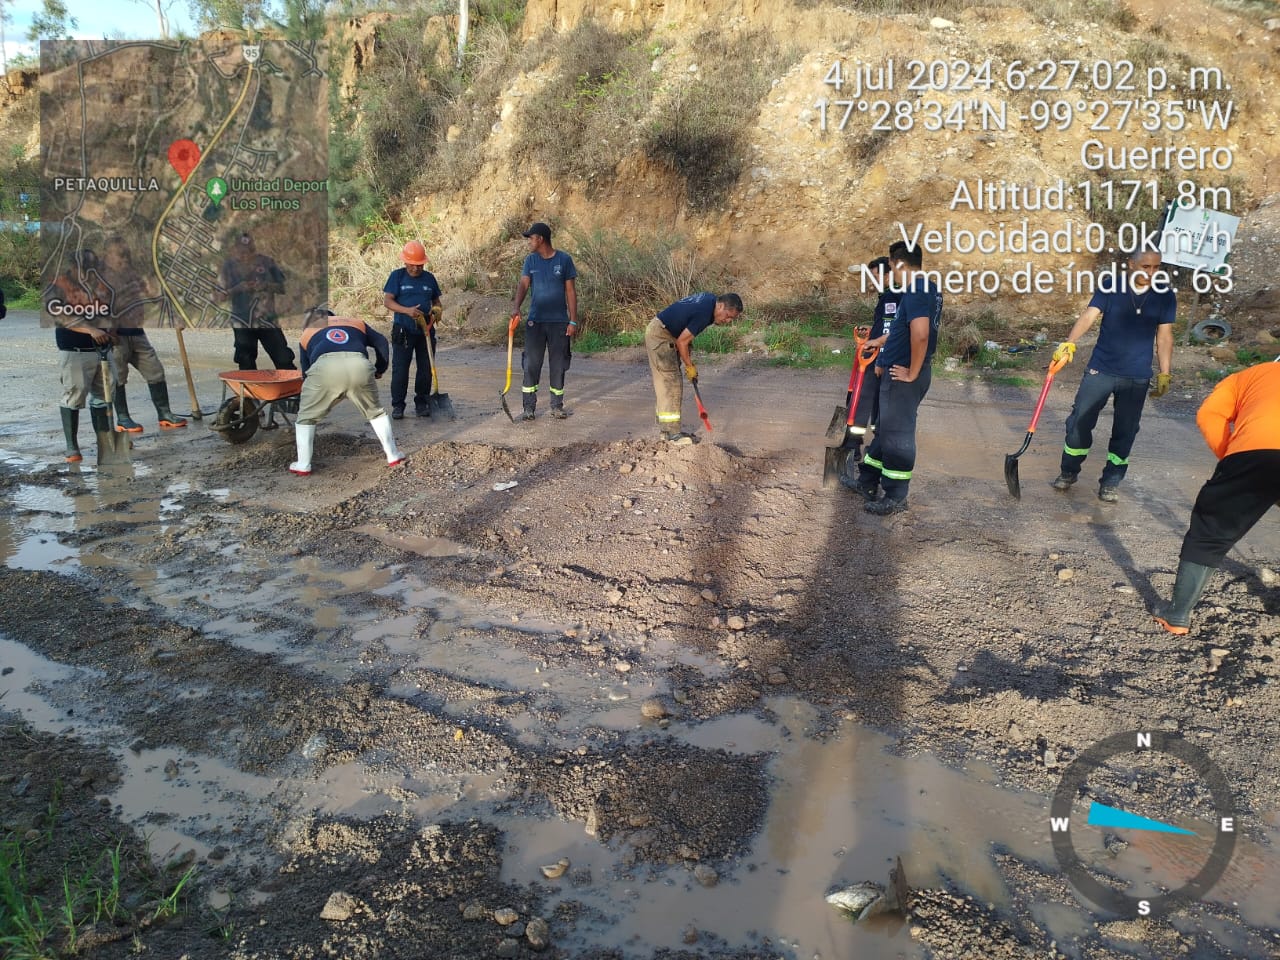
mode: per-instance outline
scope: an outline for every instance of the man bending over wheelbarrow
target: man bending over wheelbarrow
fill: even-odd
[[[310,475],[316,425],[344,397],[349,398],[369,421],[383,448],[389,466],[398,466],[404,458],[393,437],[391,420],[379,402],[375,380],[382,377],[388,365],[388,344],[386,338],[359,320],[337,317],[328,309],[317,307],[308,311],[301,339],[301,367],[304,379],[295,429],[298,459],[288,467],[290,472],[300,476]],[[368,360],[367,351],[372,346],[377,358],[376,365]]]

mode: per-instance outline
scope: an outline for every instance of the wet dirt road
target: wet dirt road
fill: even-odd
[[[62,768],[82,771],[81,751],[105,747],[116,766],[84,787],[147,837],[154,858],[195,857],[194,915],[217,918],[218,938],[187,924],[149,927],[143,940],[159,956],[823,956],[1273,956],[1280,922],[1276,821],[1280,597],[1266,574],[1280,559],[1280,524],[1268,517],[1236,550],[1197,611],[1198,634],[1179,642],[1154,630],[1144,606],[1168,588],[1193,495],[1213,464],[1191,421],[1199,392],[1149,406],[1122,502],[1103,506],[1084,481],[1066,497],[1048,489],[1074,377],[1054,388],[1039,439],[1022,461],[1023,502],[1013,503],[1002,485],[1002,457],[1022,440],[1032,392],[937,379],[922,413],[920,462],[909,514],[886,522],[866,516],[846,492],[820,489],[822,432],[844,386],[839,371],[801,372],[713,360],[699,365],[715,433],[693,448],[662,448],[652,438],[651,391],[644,363],[576,356],[569,378],[570,420],[511,425],[498,409],[504,350],[447,346],[440,369],[459,419],[398,422],[407,467],[387,472],[369,430],[345,404],[320,429],[313,477],[288,476],[293,436],[287,427],[232,447],[201,426],[158,435],[140,383],[130,387],[134,415],[145,424],[131,468],[108,473],[61,463],[53,337],[18,312],[5,321],[0,412],[6,506],[1,522],[0,706],[55,740],[37,751],[21,798],[0,783],[5,822],[23,823]],[[1076,897],[1051,854],[1048,801],[1070,759],[1110,733],[1150,727],[1175,731],[1207,747],[1231,783],[1244,827],[1236,858],[1208,897],[1162,921],[1105,915]],[[910,919],[851,924],[822,901],[832,888],[886,879],[898,855],[917,894]],[[1091,850],[1096,870],[1120,883],[1174,885],[1204,851],[1134,842]],[[1206,800],[1177,774],[1147,768],[1111,784],[1109,798],[1158,814],[1212,819]],[[216,371],[229,366],[229,333],[187,335],[204,409],[217,405]],[[170,332],[156,332],[178,412],[188,408]],[[321,918],[334,893],[354,898],[346,920]],[[94,954],[124,955],[127,939]]]

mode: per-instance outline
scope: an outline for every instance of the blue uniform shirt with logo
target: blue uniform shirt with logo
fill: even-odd
[[[924,362],[926,366],[935,353],[943,303],[943,299],[936,287],[926,276],[921,275],[913,278],[901,296],[893,322],[888,325],[888,340],[875,364],[887,370],[891,366],[911,366],[911,321],[921,316],[929,318],[929,338]]]
[[[553,323],[568,323],[569,317],[565,286],[566,282],[577,277],[576,268],[570,255],[558,249],[550,258],[543,258],[540,254],[532,253],[525,258],[521,275],[530,278],[528,322]]]
[[[1098,339],[1088,364],[1089,368],[1113,376],[1148,380],[1152,374],[1153,341],[1160,326],[1173,323],[1176,318],[1176,294],[1171,290],[1160,292],[1149,288],[1143,293],[1134,293],[1125,284],[1124,289],[1108,293],[1096,291],[1088,306],[1100,309],[1102,316]]]
[[[403,307],[420,309],[424,315],[428,314],[435,300],[440,298],[442,292],[434,275],[425,269],[418,277],[410,277],[407,270],[402,267],[392,272],[384,288],[384,293],[389,293]],[[417,333],[419,329],[414,318],[397,312],[393,321],[393,325]]]
[[[695,337],[713,323],[717,295],[707,292],[701,292],[681,299],[657,314],[658,318],[672,335],[677,337],[686,329]]]
[[[305,375],[311,366],[327,353],[344,352],[358,353],[367,357],[367,351],[371,346],[376,354],[375,373],[381,375],[388,366],[388,343],[384,336],[361,321],[334,317],[326,326],[305,329],[300,340],[300,358],[301,372]]]
[[[870,332],[870,339],[877,339],[891,329],[892,323],[896,316],[899,304],[903,294],[892,290],[887,287],[880,295],[876,305]]]

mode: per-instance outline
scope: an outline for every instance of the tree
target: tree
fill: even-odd
[[[33,15],[31,25],[27,32],[27,39],[32,42],[43,40],[67,40],[72,39],[70,32],[78,27],[78,20],[69,14],[65,0],[43,0],[41,9]]]
[[[469,0],[459,0],[459,21],[456,64],[457,68],[461,69],[463,65],[466,43],[469,26]]]
[[[7,61],[5,51],[5,23],[11,21],[11,17],[7,9],[9,0],[0,0],[0,79],[4,79],[7,75],[8,69]]]
[[[133,2],[149,7],[154,8],[157,18],[160,39],[165,40],[170,37],[168,12],[177,0],[133,0]]]
[[[242,30],[260,26],[264,18],[264,0],[188,0],[188,5],[193,17],[200,28],[210,30],[215,29]]]

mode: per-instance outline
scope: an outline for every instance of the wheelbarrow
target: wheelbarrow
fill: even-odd
[[[279,426],[275,419],[278,414],[287,425],[291,425],[288,415],[297,413],[303,380],[302,374],[295,370],[235,370],[217,374],[223,383],[222,400],[210,427],[229,443],[240,444],[249,441],[259,429],[272,430]]]

